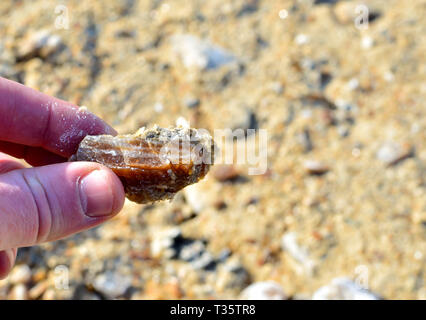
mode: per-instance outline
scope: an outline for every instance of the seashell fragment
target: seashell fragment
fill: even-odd
[[[321,175],[329,171],[329,167],[324,163],[319,161],[311,160],[307,160],[304,162],[304,166],[306,170],[309,174],[316,175]]]
[[[202,179],[207,173],[213,161],[213,151],[214,145],[211,137],[207,131],[181,127],[166,129],[156,126],[148,130],[142,128],[132,135],[125,135],[113,136],[107,135],[87,136],[82,140],[76,153],[71,157],[69,161],[90,161],[99,163],[111,169],[120,179],[124,186],[127,198],[132,201],[142,204],[172,198],[181,189]]]

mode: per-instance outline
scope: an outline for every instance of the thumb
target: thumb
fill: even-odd
[[[33,245],[41,242],[56,240],[97,225],[113,216],[121,210],[124,202],[124,190],[119,178],[110,170],[96,163],[84,162],[72,162],[52,165],[42,167],[14,170],[0,176],[0,250]]]

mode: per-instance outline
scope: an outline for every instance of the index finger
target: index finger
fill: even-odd
[[[93,114],[76,106],[64,101],[44,94],[15,82],[0,77],[0,140],[31,146],[40,147],[67,158],[75,152],[81,140],[87,135],[110,134],[114,136],[117,132],[102,120]]]

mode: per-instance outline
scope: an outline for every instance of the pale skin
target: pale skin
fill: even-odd
[[[69,103],[46,95],[12,81],[0,78],[0,279],[6,278],[15,263],[17,248],[31,246],[44,242],[60,239],[95,226],[111,218],[121,210],[124,202],[124,191],[121,182],[111,170],[96,163],[82,162],[65,162],[73,153],[84,136],[88,134],[116,134],[115,130],[96,116]],[[31,167],[25,166],[19,159],[24,159]]]

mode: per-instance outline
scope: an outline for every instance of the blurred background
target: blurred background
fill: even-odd
[[[121,214],[105,225],[63,240],[31,248],[20,249],[17,264],[9,278],[0,282],[0,299],[192,299],[267,298],[287,299],[342,298],[426,299],[426,20],[426,2],[422,0],[401,1],[395,0],[348,1],[340,0],[141,0],[105,1],[1,0],[0,5],[0,75],[44,92],[87,108],[108,122],[121,133],[132,133],[142,126],[171,126],[182,116],[195,128],[222,129],[267,129],[267,171],[259,175],[249,175],[245,165],[216,165],[203,181],[180,192],[172,201],[142,206],[127,201]]]

